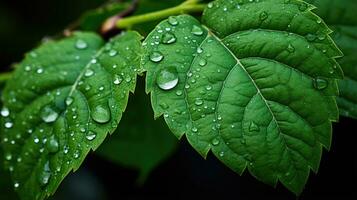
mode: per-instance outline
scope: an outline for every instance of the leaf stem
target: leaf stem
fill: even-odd
[[[136,24],[139,24],[147,22],[152,21],[163,19],[173,15],[176,15],[186,13],[198,12],[202,12],[206,6],[206,4],[197,4],[198,0],[188,0],[183,3],[175,7],[170,8],[154,12],[136,16],[129,17],[121,19],[119,19],[116,23],[117,28],[124,29],[126,29],[131,27]]]

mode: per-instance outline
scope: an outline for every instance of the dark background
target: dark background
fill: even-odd
[[[188,198],[192,196],[209,199],[216,198],[253,199],[257,198],[288,199],[296,199],[296,197],[279,184],[276,189],[261,183],[246,173],[241,177],[231,171],[210,155],[206,162],[201,158],[184,139],[177,152],[173,156],[154,171],[144,185],[138,186],[135,181],[137,175],[136,171],[123,168],[92,154],[87,159],[79,171],[69,176],[63,183],[53,199],[79,199],[83,200],[100,199],[148,199],[154,197],[160,198],[181,199]],[[66,26],[79,17],[82,12],[88,9],[97,7],[105,0],[33,0],[29,1],[19,0],[1,0],[0,5],[0,71],[8,71],[12,63],[21,61],[24,53],[38,45],[45,36],[52,36],[62,31]],[[346,118],[341,118],[339,123],[334,125],[334,135],[333,144],[330,152],[324,152],[318,175],[311,173],[310,178],[305,190],[299,199],[314,199],[322,197],[326,199],[355,199],[356,195],[355,187],[356,181],[356,145],[355,135],[357,131],[357,121]]]

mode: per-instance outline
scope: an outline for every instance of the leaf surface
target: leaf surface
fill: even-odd
[[[1,131],[2,145],[4,149],[6,164],[11,173],[15,188],[23,200],[43,199],[54,193],[60,183],[70,171],[77,170],[91,149],[95,151],[109,133],[112,133],[116,128],[126,107],[130,90],[134,92],[136,81],[136,75],[139,70],[141,49],[141,36],[134,32],[129,32],[116,37],[106,44],[99,36],[93,33],[83,33],[77,32],[72,36],[57,42],[50,42],[27,54],[25,59],[18,66],[11,80],[7,83],[2,98],[4,106],[1,113]]]
[[[203,25],[192,16],[184,15],[170,18],[160,23],[144,42],[145,56],[142,63],[147,71],[147,91],[151,93],[152,104],[156,116],[164,115],[165,120],[174,134],[180,138],[185,135],[192,146],[205,158],[210,150],[216,157],[237,173],[242,174],[246,168],[255,178],[274,186],[279,181],[290,190],[297,194],[301,193],[307,181],[311,168],[314,172],[318,171],[323,146],[329,149],[331,141],[332,121],[338,120],[338,111],[335,98],[338,93],[337,80],[344,76],[335,58],[342,55],[328,34],[332,32],[321,19],[311,12],[312,6],[299,0],[262,0],[258,1],[242,0],[219,0],[209,4],[203,15]]]
[[[308,0],[318,8],[314,11],[324,19],[334,32],[332,36],[344,54],[344,57],[338,60],[345,74],[345,79],[339,82],[340,93],[340,97],[337,99],[341,115],[357,119],[357,58],[356,54],[357,50],[357,19],[355,13],[357,9],[357,1],[353,0]]]

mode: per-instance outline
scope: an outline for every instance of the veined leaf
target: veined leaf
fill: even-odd
[[[165,120],[174,134],[180,138],[185,134],[191,145],[205,158],[210,150],[216,157],[233,170],[241,175],[246,168],[257,179],[274,186],[279,181],[290,190],[297,194],[301,193],[311,170],[318,171],[323,146],[329,149],[331,141],[332,121],[338,120],[338,110],[335,99],[338,92],[337,79],[344,77],[342,71],[335,59],[342,55],[328,34],[332,32],[321,19],[311,12],[313,6],[299,0],[219,0],[209,4],[203,15],[203,25],[191,16],[185,15],[170,18],[160,23],[144,42],[146,54],[142,63],[147,71],[147,91],[151,93],[153,107],[156,116],[164,115]]]
[[[357,50],[357,20],[355,14],[357,7],[357,1],[353,0],[308,0],[317,7],[316,13],[321,16],[334,32],[332,36],[344,54],[344,58],[337,59],[345,73],[345,79],[339,82],[340,93],[340,97],[337,99],[341,115],[357,119],[357,58],[356,54]]]
[[[154,120],[152,110],[150,107],[150,100],[145,93],[144,84],[138,84],[135,95],[131,97],[125,113],[115,133],[104,142],[96,152],[98,154],[113,161],[118,164],[123,166],[139,170],[139,176],[137,180],[138,184],[143,184],[152,171],[175,151],[177,147],[178,141],[170,132],[163,120],[160,119]]]
[[[98,36],[92,33],[75,33],[70,37],[58,42],[50,42],[27,54],[25,59],[17,67],[12,79],[8,81],[2,98],[4,105],[2,112],[1,136],[4,149],[6,164],[11,173],[15,189],[23,200],[43,199],[54,193],[59,184],[71,170],[77,170],[91,149],[95,150],[103,141],[107,135],[115,130],[125,109],[128,100],[129,92],[135,90],[136,77],[140,61],[141,46],[140,42],[141,36],[134,32],[129,32],[114,38],[107,44]]]

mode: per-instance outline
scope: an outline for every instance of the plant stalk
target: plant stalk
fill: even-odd
[[[136,16],[129,17],[121,19],[119,19],[116,23],[117,28],[122,29],[126,29],[131,27],[136,24],[141,24],[147,22],[154,21],[166,18],[170,16],[182,14],[186,13],[201,12],[205,9],[206,5],[207,4],[195,4],[199,1],[195,0],[189,0],[182,3],[182,4],[175,7],[162,10],[154,12]]]

